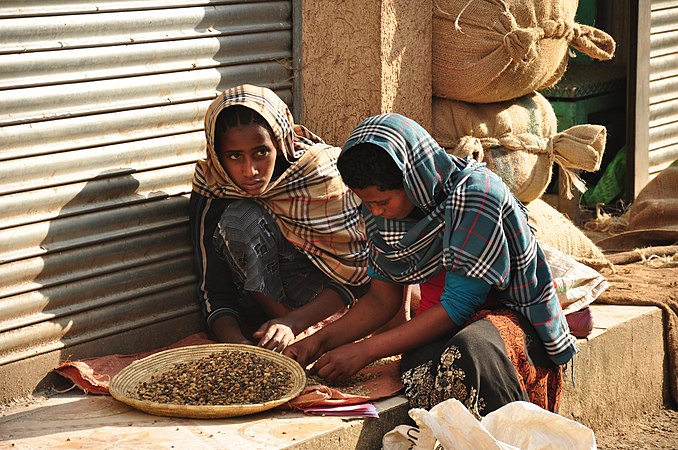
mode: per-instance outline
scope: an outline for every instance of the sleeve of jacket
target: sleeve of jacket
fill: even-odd
[[[233,280],[232,274],[227,265],[215,250],[213,243],[213,236],[222,214],[229,200],[209,198],[193,192],[190,197],[189,207],[190,213],[191,236],[194,252],[194,262],[197,279],[197,296],[204,317],[210,330],[214,320],[227,314],[240,320],[238,308],[240,294]]]

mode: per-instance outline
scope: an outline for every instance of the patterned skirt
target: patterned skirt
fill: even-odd
[[[552,412],[558,411],[562,390],[562,368],[551,361],[530,323],[520,314],[508,309],[483,309],[474,314],[460,331],[451,337],[447,337],[404,354],[401,361],[401,376],[411,407],[429,409],[439,403],[454,397],[464,404],[478,419],[512,401],[528,401]]]

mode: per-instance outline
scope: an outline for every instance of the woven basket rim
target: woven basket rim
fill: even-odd
[[[279,353],[259,347],[243,344],[203,344],[178,348],[161,351],[135,361],[123,369],[114,376],[109,386],[109,392],[115,399],[135,408],[154,415],[189,418],[216,418],[235,417],[268,410],[285,403],[299,395],[306,383],[306,375],[304,369],[294,360]],[[195,360],[213,353],[230,351],[235,352],[248,352],[283,366],[292,374],[292,385],[288,393],[277,399],[255,404],[211,405],[180,405],[155,402],[134,398],[135,389],[141,382],[148,381],[151,376],[160,374],[170,369],[179,363]]]

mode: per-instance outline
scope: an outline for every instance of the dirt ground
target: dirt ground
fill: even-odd
[[[678,254],[665,254],[660,257],[649,252],[635,250],[639,256],[638,260],[629,264],[616,264],[615,273],[605,273],[612,286],[599,301],[607,303],[665,305],[664,313],[674,318],[666,318],[667,332],[674,337],[667,340],[676,342],[676,306],[678,302]],[[615,426],[596,433],[596,439],[599,449],[606,450],[618,449],[622,450],[649,449],[674,450],[678,449],[678,408],[674,405],[653,413],[648,413],[633,423]],[[582,230],[594,243],[610,235],[607,233],[598,233],[589,229]],[[675,362],[676,349],[666,349]]]
[[[635,423],[612,428],[596,433],[596,441],[600,450],[609,450],[616,449],[621,450],[652,449],[673,450],[678,449],[678,411],[671,409],[663,409],[655,414],[647,414]]]

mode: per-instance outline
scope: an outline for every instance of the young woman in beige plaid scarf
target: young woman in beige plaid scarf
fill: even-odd
[[[206,158],[196,164],[190,206],[191,227],[198,280],[198,295],[209,330],[220,342],[257,344],[281,352],[300,332],[352,304],[367,288],[366,238],[358,200],[343,183],[335,165],[340,148],[328,145],[304,127],[295,124],[286,104],[270,89],[243,84],[225,91],[212,102],[205,116]]]

